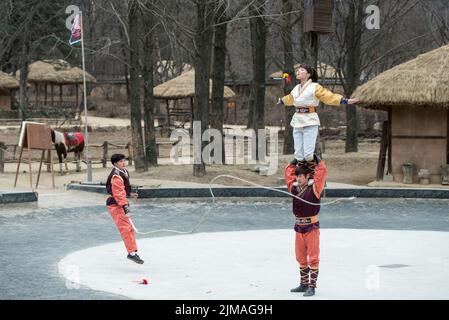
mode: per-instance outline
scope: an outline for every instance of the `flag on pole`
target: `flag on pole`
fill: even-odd
[[[74,19],[73,24],[71,28],[71,36],[69,42],[70,45],[72,45],[81,41],[82,39],[82,30],[81,25],[80,16],[81,15],[77,14]]]

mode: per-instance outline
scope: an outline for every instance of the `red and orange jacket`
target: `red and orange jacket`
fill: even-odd
[[[285,178],[288,191],[294,195],[309,202],[319,204],[322,191],[323,191],[327,174],[327,169],[324,159],[315,167],[314,182],[312,186],[308,186],[300,192],[299,187],[293,185],[296,180],[295,171],[297,165],[290,164],[285,167]],[[293,213],[297,219],[317,216],[320,210],[320,205],[312,205],[293,197]],[[319,221],[306,225],[295,223],[295,231],[303,233],[309,231],[313,228],[319,228]]]
[[[131,186],[129,180],[129,174],[127,170],[121,170],[115,167],[111,172],[107,180],[106,184],[106,188],[107,192],[111,195],[108,199],[106,205],[117,205],[122,206],[127,209],[129,205],[127,198],[131,193]]]

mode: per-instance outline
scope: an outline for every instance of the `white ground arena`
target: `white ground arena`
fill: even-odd
[[[127,259],[123,242],[117,242],[73,252],[62,259],[58,264],[59,273],[66,277],[66,286],[70,289],[84,287],[121,295],[134,299],[212,299],[274,300],[297,299],[449,299],[449,233],[434,231],[408,231],[353,229],[329,229],[321,228],[320,272],[316,294],[313,298],[304,298],[301,293],[291,293],[290,289],[299,285],[299,269],[294,254],[294,233],[293,229],[219,232],[213,232],[137,239],[140,255],[146,262],[142,265],[138,265]],[[142,278],[148,279],[148,286],[139,283]]]

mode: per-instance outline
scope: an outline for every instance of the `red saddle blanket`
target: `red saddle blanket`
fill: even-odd
[[[80,132],[70,132],[64,134],[65,136],[66,144],[70,149],[70,147],[74,147],[80,145],[83,141],[84,143],[84,135]]]

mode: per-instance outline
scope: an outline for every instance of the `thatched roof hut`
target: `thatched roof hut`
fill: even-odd
[[[190,70],[173,79],[154,87],[154,97],[158,99],[165,99],[172,100],[189,98],[194,96],[195,92],[195,70]],[[224,89],[224,93],[223,97],[226,99],[234,98],[235,94],[229,87],[225,86]],[[212,80],[210,80],[210,94],[212,89]]]
[[[39,83],[37,82],[53,84],[79,84],[83,83],[83,73],[81,68],[71,66],[68,62],[60,59],[54,60],[45,60],[33,62],[29,66],[28,81],[32,83]],[[86,71],[86,82],[96,82],[95,78]],[[20,79],[20,70],[16,74],[16,78]]]
[[[166,106],[168,125],[169,129],[171,125],[170,117],[185,117],[190,118],[190,128],[193,128],[193,98],[195,94],[195,72],[193,68],[192,70],[188,71],[173,79],[154,87],[154,98],[166,101]],[[186,99],[190,97],[190,108],[188,109],[177,107],[176,100],[182,99]],[[229,99],[236,96],[233,90],[226,86],[224,86],[224,91],[223,95],[224,99]],[[210,80],[210,97],[212,92],[212,80]],[[169,100],[175,100],[171,105]]]
[[[376,109],[386,109],[387,107],[404,106],[418,106],[449,107],[449,63],[449,44],[420,55],[414,59],[396,66],[378,75],[356,89],[352,96],[360,98],[359,106]]]
[[[337,70],[333,67],[327,64],[320,62],[318,62],[317,71],[319,79],[320,78],[331,79],[338,78]],[[270,73],[270,78],[281,78],[282,76],[283,71],[277,71],[271,74]],[[294,69],[296,69],[300,67],[300,63],[294,65]]]
[[[416,182],[420,181],[418,175],[419,169],[428,169],[430,173],[430,182],[435,183],[441,183],[444,176],[441,171],[449,162],[449,85],[449,44],[420,55],[416,58],[396,66],[378,75],[356,89],[352,95],[360,100],[359,105],[366,108],[388,110],[388,121],[384,124],[383,144],[386,148],[381,149],[381,159],[389,149],[388,173],[392,173],[394,181]],[[377,179],[383,179],[383,162],[379,161]],[[414,167],[414,172],[410,176],[410,167]],[[407,167],[406,163],[414,164]]]
[[[18,89],[20,86],[19,82],[15,77],[1,71],[0,72],[0,89],[4,89],[9,90],[14,89]]]
[[[12,108],[14,103],[13,92],[13,91],[18,89],[20,86],[19,82],[12,76],[8,74],[1,71],[0,72],[0,110],[8,110]]]

